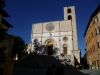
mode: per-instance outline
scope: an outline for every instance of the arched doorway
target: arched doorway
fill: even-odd
[[[44,46],[46,47],[45,52],[45,53],[49,55],[53,55],[54,50],[54,46],[55,47],[57,43],[56,42],[53,38],[47,38],[44,42]]]
[[[47,46],[47,54],[49,55],[53,55],[53,42],[52,41],[48,41]]]
[[[66,54],[67,54],[67,45],[65,43],[63,46],[63,53]]]

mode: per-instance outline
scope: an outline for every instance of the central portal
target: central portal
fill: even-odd
[[[53,55],[53,43],[50,39],[47,43],[47,54],[49,55]]]
[[[48,50],[48,55],[53,55],[53,45],[49,45],[51,46],[47,46]]]

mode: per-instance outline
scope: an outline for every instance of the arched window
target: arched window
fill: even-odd
[[[65,43],[63,46],[63,53],[66,54],[67,54],[67,45]]]
[[[67,10],[68,13],[71,13],[71,9],[69,7]]]
[[[90,56],[90,51],[88,49],[88,53]]]
[[[92,49],[94,53],[95,51],[95,46],[93,44]]]
[[[96,33],[99,34],[100,33],[100,29],[99,25],[96,29]]]
[[[91,50],[91,54],[94,52],[92,50],[94,49],[90,48]]]
[[[70,14],[68,17],[68,20],[71,20],[72,18],[72,16]]]

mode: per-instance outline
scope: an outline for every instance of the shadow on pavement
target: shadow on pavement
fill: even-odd
[[[64,69],[64,74],[62,75],[90,75],[91,72],[85,73],[81,72],[80,70],[76,70],[73,66],[67,64],[65,65],[63,64],[58,60],[54,57],[53,56],[39,55],[28,55],[27,57],[16,63],[14,68],[13,75],[41,75],[39,74],[44,75],[46,75],[47,70],[48,66],[52,66],[52,64],[55,64],[55,71],[57,67],[63,67]]]

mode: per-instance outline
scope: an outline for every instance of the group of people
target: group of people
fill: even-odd
[[[51,65],[53,66],[49,66],[46,72],[46,75],[63,75],[64,74],[64,70],[63,67],[55,67],[55,64]]]

